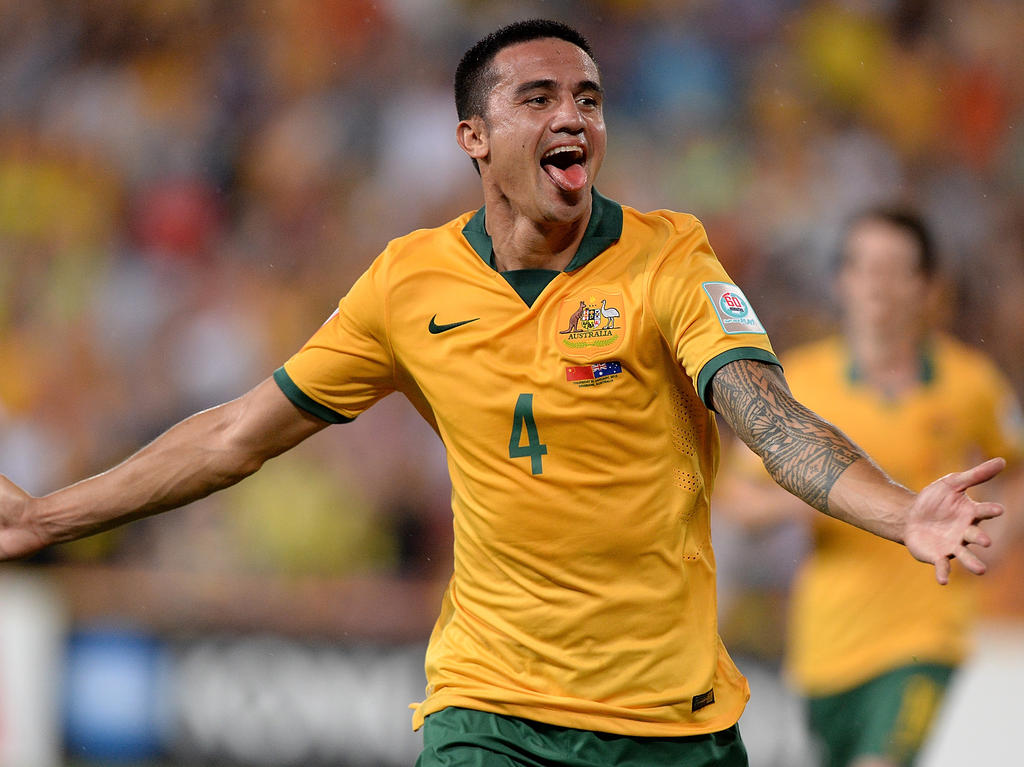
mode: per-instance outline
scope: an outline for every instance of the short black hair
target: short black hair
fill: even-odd
[[[849,218],[843,230],[843,236],[836,264],[837,268],[842,268],[846,255],[846,242],[853,229],[860,224],[870,221],[882,222],[907,233],[918,245],[918,269],[927,278],[933,277],[939,269],[938,256],[933,235],[923,216],[916,210],[903,205],[893,204],[882,204],[864,208]]]
[[[561,22],[544,19],[528,19],[511,23],[496,30],[474,44],[463,56],[456,69],[454,84],[455,103],[458,119],[464,120],[474,116],[486,117],[487,100],[496,80],[491,64],[498,53],[509,46],[541,38],[557,38],[577,46],[596,62],[592,49],[584,36],[575,29]]]

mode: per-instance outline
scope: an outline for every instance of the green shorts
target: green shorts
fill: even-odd
[[[822,764],[826,767],[843,767],[859,757],[871,755],[886,758],[897,765],[910,765],[923,744],[942,701],[954,670],[951,666],[933,664],[913,664],[890,671],[846,692],[808,700],[809,727],[824,749]]]
[[[748,767],[747,755],[737,726],[714,734],[684,737],[633,737],[554,726],[528,720],[461,708],[449,707],[428,716],[423,727],[424,749],[415,767],[596,767]]]

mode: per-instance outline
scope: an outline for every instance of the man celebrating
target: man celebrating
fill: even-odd
[[[971,502],[963,490],[999,473],[1000,459],[937,481],[917,495],[891,482],[854,444],[791,397],[764,330],[746,298],[717,262],[699,222],[689,215],[664,211],[644,214],[603,197],[593,188],[606,147],[601,77],[588,43],[573,28],[550,21],[525,21],[500,29],[468,50],[456,72],[457,141],[480,171],[485,206],[435,229],[418,231],[391,243],[341,301],[335,314],[269,379],[238,399],[186,419],[117,467],[42,498],[31,498],[7,482],[0,493],[0,552],[10,557],[178,506],[234,483],[330,423],[348,422],[390,392],[401,391],[438,433],[448,451],[455,533],[455,568],[426,654],[427,695],[414,712],[414,725],[425,727],[421,765],[746,765],[746,754],[736,726],[749,690],[716,635],[714,559],[709,536],[709,501],[718,459],[716,409],[762,458],[775,480],[817,509],[904,544],[945,582],[951,556],[979,574],[985,566],[967,546],[990,544],[977,522],[1002,512],[998,504]]]

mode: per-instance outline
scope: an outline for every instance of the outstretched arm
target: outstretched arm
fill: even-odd
[[[756,531],[786,523],[810,521],[817,512],[797,497],[775,483],[763,469],[758,457],[737,440],[729,440],[735,443],[723,452],[721,470],[715,482],[715,512],[749,531]]]
[[[266,460],[286,451],[328,424],[292,405],[273,380],[268,378],[243,396],[185,419],[113,469],[36,499],[0,475],[0,560],[25,556],[51,544],[80,538],[140,518],[181,506],[233,484],[259,469]]]
[[[935,566],[938,583],[947,583],[953,557],[974,573],[984,573],[985,565],[967,545],[989,546],[992,541],[977,525],[981,520],[997,516],[1004,511],[999,504],[974,502],[964,491],[997,475],[1006,462],[995,458],[963,472],[940,478],[916,495],[891,480],[842,432],[793,399],[779,367],[752,360],[740,360],[724,366],[711,381],[714,407],[748,446],[757,453],[776,482],[814,508],[880,536],[905,544],[914,557]]]

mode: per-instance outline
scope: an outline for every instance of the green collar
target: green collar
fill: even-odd
[[[923,385],[930,385],[935,379],[935,368],[934,353],[930,342],[925,342],[919,350],[919,367],[918,380]],[[859,364],[850,353],[846,372],[848,382],[855,384],[863,382],[863,372]]]
[[[601,195],[596,189],[592,189],[592,210],[586,231],[576,253],[564,271],[570,272],[585,265],[617,241],[621,236],[623,224],[623,214],[621,205]],[[462,231],[464,236],[477,253],[491,268],[495,269],[492,240],[486,230],[485,207],[481,207],[467,223]]]

